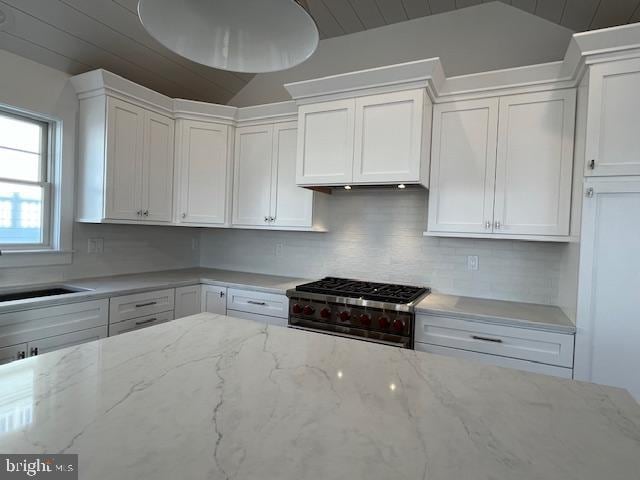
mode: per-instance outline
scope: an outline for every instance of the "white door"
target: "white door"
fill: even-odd
[[[120,220],[141,220],[142,206],[142,167],[145,115],[145,110],[139,107],[117,99],[109,97],[107,103],[108,112],[107,140],[107,189],[106,218]]]
[[[197,314],[201,312],[201,285],[194,285],[192,286],[180,287],[175,289],[175,319]]]
[[[270,205],[271,193],[273,125],[261,125],[236,128],[235,145],[233,212],[232,216],[234,225],[247,226],[266,226],[270,224],[271,210]]]
[[[297,168],[296,183],[300,185],[311,185],[328,184],[339,185],[353,183],[354,127],[355,100],[349,99],[299,106],[298,123]]]
[[[207,225],[224,225],[226,221],[227,193],[227,181],[229,158],[228,144],[229,126],[219,124],[186,120],[180,120],[177,151],[179,180],[175,183],[179,186],[179,206],[177,210],[177,222]]]
[[[173,216],[173,187],[174,165],[174,120],[152,112],[146,112],[146,125],[144,149],[143,174],[143,220],[170,222]]]
[[[222,287],[210,285],[202,285],[202,298],[201,311],[204,312],[226,315],[227,301],[227,291],[226,287]]]
[[[441,104],[434,106],[433,142],[428,212],[428,231],[435,232],[492,233],[497,131],[498,125],[498,98],[487,99]]]
[[[420,180],[421,151],[424,101],[424,90],[411,90],[356,98],[355,111],[355,134],[353,179],[355,183],[387,183],[416,182]]]
[[[85,343],[107,337],[107,326],[93,328],[46,338],[34,341],[28,342],[28,355],[33,356]]]
[[[296,160],[297,138],[297,122],[291,122],[275,123],[273,130],[273,147],[271,199],[271,215],[273,219],[272,225],[279,227],[311,227],[313,223],[313,191],[296,186]]]
[[[27,343],[0,348],[0,365],[6,364],[19,359],[26,358],[27,354]]]
[[[614,175],[640,175],[640,87],[640,58],[622,61],[598,64],[590,67],[587,131],[586,157],[587,163],[586,174],[595,176]],[[593,169],[590,167],[593,160]]]
[[[640,222],[636,220],[640,211],[640,181],[635,179],[604,180],[600,182],[587,183],[586,188],[593,188],[593,197],[584,199],[580,265],[575,362],[574,369],[576,379],[625,388],[640,402],[640,317],[638,311],[638,293],[640,289]]]
[[[494,216],[494,232],[499,234],[544,235],[569,235],[575,113],[575,90],[570,89],[500,97]]]

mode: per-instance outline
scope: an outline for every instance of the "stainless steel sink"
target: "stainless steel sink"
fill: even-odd
[[[90,291],[90,289],[86,289],[64,285],[56,285],[52,286],[42,287],[30,290],[17,290],[8,292],[0,293],[0,302],[5,302],[19,300],[53,296],[75,293],[86,291]]]

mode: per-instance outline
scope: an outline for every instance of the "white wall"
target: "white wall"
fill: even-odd
[[[363,69],[440,56],[447,76],[453,76],[555,61],[563,58],[573,32],[566,28],[500,2],[494,2],[422,18],[321,41],[317,50],[307,62],[286,71],[256,75],[229,103],[236,106],[245,106],[287,100],[289,96],[282,85],[286,83]]]
[[[200,250],[202,266],[312,278],[333,275],[375,280],[413,283],[427,285],[440,292],[500,299],[551,304],[558,303],[558,284],[561,277],[561,260],[567,245],[503,240],[481,240],[423,237],[426,221],[426,192],[422,190],[369,190],[335,191],[329,198],[329,233],[271,232],[244,230],[202,230]],[[475,272],[466,271],[466,255],[478,255],[480,268]],[[282,245],[282,256],[276,256],[278,243]]]
[[[0,286],[47,282],[82,277],[186,267],[197,265],[199,260],[197,251],[192,250],[192,239],[199,236],[197,229],[156,227],[75,224],[73,228],[73,263],[69,265],[21,268],[0,268]],[[74,202],[73,189],[75,162],[77,99],[66,74],[0,49],[0,104],[6,105],[48,115],[62,121],[63,135],[63,197],[65,216],[63,221],[72,223]],[[104,254],[87,254],[87,241],[89,237],[104,238]]]

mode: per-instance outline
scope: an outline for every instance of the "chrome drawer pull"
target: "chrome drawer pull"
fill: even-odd
[[[250,304],[262,306],[265,306],[266,304],[266,302],[260,302],[249,300],[248,299],[247,303]]]
[[[146,324],[151,323],[157,321],[157,318],[153,318],[145,320],[135,322],[135,326],[136,324],[137,326]]]
[[[135,306],[136,308],[140,308],[142,307],[156,305],[157,303],[157,301],[153,301],[151,302],[140,304],[136,304]]]
[[[477,340],[495,343],[503,343],[503,341],[502,339],[486,337],[474,335],[472,335],[471,338]]]

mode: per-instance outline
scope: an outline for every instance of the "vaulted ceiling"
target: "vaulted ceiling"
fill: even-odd
[[[0,44],[1,48],[72,74],[103,68],[170,96],[222,103],[226,103],[251,79],[252,75],[222,71],[201,66],[170,52],[148,35],[139,22],[136,14],[137,0],[0,0]],[[483,3],[483,0],[308,0],[309,11],[316,20],[322,38],[329,38]],[[503,2],[576,31],[582,31],[640,21],[640,0],[502,0]]]

